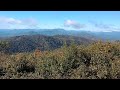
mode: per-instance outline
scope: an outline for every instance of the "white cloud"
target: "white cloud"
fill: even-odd
[[[9,18],[7,21],[8,23],[13,24],[21,24],[23,22],[21,21],[13,18]]]
[[[64,22],[64,26],[67,27],[71,27],[75,29],[80,29],[85,27],[85,25],[83,24],[81,24],[73,20],[67,20]]]
[[[16,29],[20,27],[23,28],[37,28],[39,24],[36,19],[32,18],[20,19],[13,18],[9,17],[0,17],[0,29],[9,29],[13,28],[11,29],[15,28]]]
[[[21,21],[17,19],[5,17],[0,17],[0,23],[13,24],[21,24]]]

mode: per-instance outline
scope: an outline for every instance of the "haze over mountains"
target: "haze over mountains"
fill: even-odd
[[[53,50],[59,48],[65,44],[65,41],[67,45],[69,45],[73,42],[77,44],[78,45],[84,45],[92,43],[98,40],[112,40],[110,41],[116,40],[120,40],[120,32],[92,32],[83,30],[79,31],[72,30],[56,29],[13,29],[15,30],[5,29],[7,30],[3,29],[5,30],[0,30],[0,40],[3,40],[9,42],[9,48],[6,49],[6,51],[11,53],[26,52],[31,52],[38,48],[43,51],[46,50]]]
[[[65,42],[68,46],[69,45],[74,42],[75,43],[78,45],[85,44],[83,45],[88,44],[89,44],[93,42],[95,38],[87,32],[68,31],[63,29],[38,29],[40,30],[36,29],[37,30],[33,29],[19,29],[13,30],[7,29],[5,30],[0,30],[0,39],[4,41],[7,41],[9,43],[9,47],[5,50],[10,53],[31,52],[38,48],[43,51],[48,50],[53,50],[59,48],[65,44]]]
[[[11,37],[25,35],[45,35],[49,36],[60,35],[70,35],[74,36],[87,38],[95,40],[94,39],[112,40],[120,40],[120,32],[116,31],[108,32],[97,32],[84,30],[74,31],[76,30],[71,30],[57,29],[13,29],[15,30],[7,29],[1,29],[0,32],[0,37]]]

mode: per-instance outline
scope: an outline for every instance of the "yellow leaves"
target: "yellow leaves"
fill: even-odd
[[[16,60],[18,61],[19,59],[20,61],[23,56],[23,54],[22,53],[18,53],[16,56]]]
[[[120,73],[120,59],[117,59],[113,61],[112,64],[111,69],[112,67],[111,73],[115,79],[116,78],[117,78]],[[120,77],[120,76],[119,75],[119,77]]]
[[[62,57],[60,58],[64,57],[64,52],[60,51],[61,52],[56,52],[55,55],[57,57]]]
[[[34,57],[36,58],[40,58],[38,57],[42,56],[42,52],[38,49],[36,49],[34,53]]]

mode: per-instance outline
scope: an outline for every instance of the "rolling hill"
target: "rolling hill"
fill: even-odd
[[[53,36],[37,35],[21,35],[23,36],[19,36],[11,37],[3,40],[6,41],[9,43],[9,48],[7,48],[7,52],[13,53],[20,52],[31,52],[38,48],[42,51],[47,50],[53,50],[59,48],[66,42],[67,45],[69,45],[73,42],[79,45],[82,44],[84,44],[85,45],[93,42],[93,40],[84,38],[82,37],[78,37],[66,35],[57,35]]]

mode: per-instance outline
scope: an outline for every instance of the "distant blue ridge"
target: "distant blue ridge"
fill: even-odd
[[[12,29],[14,30],[10,29],[0,29],[0,37],[11,37],[15,36],[28,35],[34,35],[38,34],[51,36],[56,35],[67,35],[78,36],[88,38],[98,39],[111,40],[120,40],[120,32],[115,31],[109,32],[97,32],[86,30],[81,30],[77,31],[73,30],[56,29]]]

